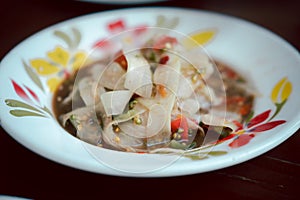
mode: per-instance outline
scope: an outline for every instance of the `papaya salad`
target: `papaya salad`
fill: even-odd
[[[251,113],[255,95],[248,88],[248,84],[242,76],[226,65],[211,59],[202,50],[185,48],[177,38],[164,34],[154,36],[146,41],[137,48],[130,50],[124,45],[115,52],[106,58],[94,61],[76,71],[59,85],[53,97],[53,105],[56,117],[63,128],[76,137],[91,144],[110,149],[129,152],[154,153],[163,149],[178,151],[185,151],[213,144],[228,136],[235,128],[234,121],[242,121]]]

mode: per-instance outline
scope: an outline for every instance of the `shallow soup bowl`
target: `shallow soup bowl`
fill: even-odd
[[[1,61],[0,72],[0,114],[1,126],[18,142],[39,155],[59,163],[72,167],[92,172],[120,176],[143,177],[159,177],[185,175],[206,172],[238,164],[260,155],[279,145],[297,131],[300,125],[299,96],[300,55],[290,44],[275,34],[261,27],[247,21],[229,16],[205,11],[174,8],[131,8],[90,14],[65,21],[47,28],[33,35],[22,42],[9,52]],[[85,62],[89,62],[92,56],[104,56],[104,52],[96,48],[105,46],[107,41],[114,36],[132,29],[140,31],[147,31],[151,27],[172,30],[181,35],[189,36],[199,44],[210,57],[221,61],[229,65],[249,81],[257,92],[251,116],[245,121],[236,123],[236,128],[229,137],[207,148],[200,149],[186,154],[148,153],[131,153],[112,150],[92,145],[73,136],[63,129],[57,120],[53,108],[53,95],[60,82]],[[178,12],[182,13],[179,17]]]

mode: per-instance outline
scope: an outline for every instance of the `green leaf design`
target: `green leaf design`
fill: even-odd
[[[67,45],[69,49],[73,49],[77,47],[79,44],[81,40],[81,35],[78,29],[74,28],[71,29],[71,30],[74,37],[75,38],[71,38],[69,35],[64,32],[58,30],[54,31],[54,35],[58,37],[64,41]]]
[[[178,17],[174,17],[176,18],[172,18],[168,23],[168,27],[167,25],[166,28],[172,29],[176,27],[179,23],[179,18]]]
[[[45,117],[47,116],[41,114],[29,111],[24,110],[20,110],[16,109],[17,110],[12,110],[11,109],[10,114],[17,117],[34,116]]]
[[[176,17],[169,19],[162,15],[158,15],[160,16],[157,16],[156,22],[156,26],[159,27],[171,29],[175,28],[179,23],[179,19],[180,18]]]
[[[161,27],[163,27],[165,20],[166,20],[164,16],[160,15],[158,16],[157,17],[156,22],[156,26]]]
[[[41,109],[43,110],[51,116],[52,116],[52,114],[50,110],[45,106]]]
[[[212,151],[207,153],[209,154],[207,155],[214,156],[221,156],[227,154],[227,151]]]
[[[28,75],[37,86],[44,92],[44,89],[39,77],[38,76],[32,69],[30,66],[28,66],[23,60],[23,65]]]
[[[33,111],[43,114],[45,113],[42,112],[38,109],[32,106],[17,100],[10,99],[6,99],[5,102],[7,106],[14,107],[29,109],[29,110]]]
[[[65,33],[61,31],[57,30],[55,32],[54,30],[54,35],[58,37],[64,41],[70,49],[71,48],[73,47],[73,43],[70,37]]]
[[[245,124],[249,123],[251,119],[252,119],[254,115],[254,111],[252,110],[246,117],[242,123],[246,123]]]
[[[198,154],[200,155],[186,155],[184,156],[193,160],[201,160],[206,159],[209,157],[206,155]]]
[[[72,28],[72,31],[74,36],[74,40],[73,44],[74,46],[72,47],[77,47],[79,44],[81,40],[81,35],[78,29],[74,28]]]
[[[287,100],[286,98],[283,102],[279,103],[275,103],[276,109],[276,110],[272,116],[270,117],[268,121],[270,121],[280,112],[282,108],[285,104],[287,101]]]
[[[227,151],[210,151],[208,152],[195,152],[191,154],[185,154],[184,156],[193,160],[200,160],[205,159],[210,157],[208,156],[221,156],[227,154]]]

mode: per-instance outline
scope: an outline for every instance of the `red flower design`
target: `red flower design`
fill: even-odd
[[[264,121],[269,117],[271,111],[270,109],[262,113],[251,119],[249,123],[247,125],[248,128],[250,128],[258,124],[263,122]]]
[[[231,148],[236,148],[240,147],[249,143],[251,139],[255,137],[255,135],[253,134],[242,134],[244,135],[240,135],[233,140],[229,145]]]
[[[256,133],[264,132],[265,131],[270,130],[286,122],[287,121],[283,120],[269,121],[273,118],[269,118],[270,116],[271,110],[267,110],[267,111],[261,113],[252,118],[248,123],[242,124],[241,123],[237,121],[233,121],[233,122],[237,127],[237,128],[233,134],[237,137],[228,145],[232,148],[235,148],[240,147],[249,143],[252,138],[254,138]]]
[[[24,86],[26,89],[34,99],[38,102],[39,102],[39,98],[38,97],[31,89],[24,85]]]
[[[146,25],[137,25],[139,26],[135,27],[134,33],[135,35],[139,35],[145,32],[148,28],[148,26]]]
[[[13,87],[18,96],[25,100],[25,101],[30,102],[31,102],[30,98],[29,97],[20,85],[19,85],[13,80],[11,80],[11,81],[13,85]]]
[[[23,101],[21,101],[13,99],[6,99],[5,101],[7,106],[9,106],[13,108],[14,109],[10,110],[10,114],[16,117],[33,116],[45,117],[52,116],[52,114],[50,110],[45,106],[43,105],[39,105],[41,104],[40,100],[35,92],[27,86],[23,84],[22,86],[20,85],[15,81],[11,79],[11,81],[13,88],[16,93]]]
[[[107,39],[103,39],[98,41],[94,44],[93,48],[94,47],[101,48],[106,48],[110,46],[111,44]]]
[[[125,22],[121,19],[119,20],[118,20],[108,24],[107,27],[110,32],[113,33],[119,32],[125,30]]]
[[[120,33],[120,32],[131,29],[129,26],[128,28],[124,20],[120,19],[116,20],[111,22],[112,23],[107,24],[107,27],[106,27],[109,33],[114,34]],[[109,38],[102,38],[93,45],[93,47],[100,49],[108,50],[113,48],[115,46],[110,42]],[[145,32],[148,28],[148,26],[146,25],[139,25],[137,26],[132,28],[133,30],[133,34],[134,36],[138,36]]]
[[[30,103],[33,103],[31,98],[35,99],[38,103],[39,102],[39,98],[38,97],[31,89],[24,85],[25,90],[18,84],[13,80],[11,80],[13,87],[17,95],[24,100]]]
[[[261,132],[269,130],[275,128],[277,126],[282,124],[286,122],[285,120],[278,120],[276,121],[268,122],[264,124],[257,126],[249,130],[249,132]]]

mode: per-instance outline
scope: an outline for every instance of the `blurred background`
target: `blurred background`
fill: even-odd
[[[300,49],[300,39],[299,35],[300,31],[300,1],[296,0],[281,0],[277,1],[269,0],[247,0],[243,1],[239,0],[189,0],[158,0],[156,3],[155,0],[132,0],[140,3],[127,3],[131,0],[125,0],[120,4],[115,3],[121,0],[113,0],[109,1],[101,0],[84,0],[80,1],[76,0],[32,0],[20,1],[10,0],[0,6],[0,13],[1,23],[0,34],[1,42],[0,59],[6,54],[8,50],[12,48],[18,43],[28,36],[48,26],[80,15],[107,10],[133,7],[148,6],[172,6],[199,9],[222,13],[235,16],[259,24],[281,36],[297,48]],[[98,1],[102,3],[92,3]]]

